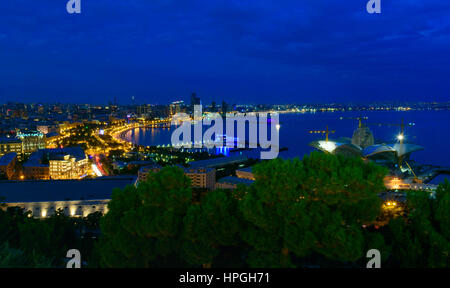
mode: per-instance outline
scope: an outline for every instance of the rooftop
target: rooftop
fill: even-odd
[[[53,159],[57,159],[64,155],[70,155],[76,158],[76,162],[85,159],[86,157],[84,150],[80,147],[66,147],[68,148],[45,149],[41,149],[35,152],[33,152],[28,160],[23,166],[28,167],[49,166],[41,163],[44,156],[48,156],[49,160]]]
[[[240,178],[233,176],[229,176],[222,178],[218,180],[218,183],[222,183],[239,184],[250,185],[255,182],[252,180],[241,178]]]
[[[244,168],[240,169],[235,170],[237,171],[240,171],[245,172],[252,173],[252,166]]]
[[[0,143],[22,143],[20,139],[14,138],[8,138],[2,137],[4,138],[0,138]]]
[[[183,169],[184,173],[208,173],[212,171],[215,171],[215,168],[206,167],[202,166],[190,167],[185,167],[179,164],[178,164],[174,166],[176,166],[182,169]]]
[[[16,156],[17,158],[17,153],[13,152],[6,154],[2,157],[0,157],[0,166],[6,166],[11,163]]]
[[[56,136],[58,136],[60,135],[56,132],[49,132],[51,133],[47,133],[46,136],[48,138]]]
[[[4,197],[3,203],[45,202],[66,201],[89,200],[100,200],[111,199],[112,192],[114,188],[123,188],[128,185],[132,185],[135,179],[127,175],[119,177],[104,177],[95,179],[83,180],[58,180],[36,181],[0,181],[0,197]]]
[[[163,166],[153,163],[155,164],[145,166],[140,168],[139,171],[140,172],[145,172],[149,170],[156,169],[161,169],[162,167]]]
[[[42,137],[45,135],[41,132],[36,130],[22,130],[17,133],[17,137],[21,138],[24,137]]]
[[[132,161],[126,164],[131,165],[140,166],[145,165],[151,165],[155,163],[152,161]]]
[[[204,167],[207,168],[214,168],[231,164],[243,162],[249,159],[245,156],[243,155],[239,155],[237,156],[223,157],[211,159],[197,161],[189,162],[188,165],[192,168]]]

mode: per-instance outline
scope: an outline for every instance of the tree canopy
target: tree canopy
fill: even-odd
[[[368,250],[377,248],[381,253],[382,267],[449,267],[450,234],[449,225],[450,184],[446,181],[440,185],[434,194],[422,191],[408,191],[400,213],[394,216],[386,212],[379,194],[385,190],[383,179],[386,173],[384,168],[358,159],[319,153],[313,153],[301,159],[263,161],[252,168],[256,181],[249,186],[241,185],[233,190],[218,189],[197,195],[195,190],[181,168],[168,166],[155,173],[149,174],[148,179],[138,185],[114,190],[107,214],[95,213],[83,218],[70,218],[61,211],[43,219],[35,219],[26,211],[16,207],[0,208],[0,267],[62,267],[67,249],[80,249],[83,257],[90,267],[317,267],[365,267],[367,261],[365,257]],[[93,234],[101,231],[101,238],[97,241]]]
[[[249,259],[250,266],[262,267],[290,267],[294,265],[290,256],[304,257],[317,253],[331,260],[346,261],[355,261],[363,257],[365,244],[362,226],[375,220],[380,211],[380,200],[377,194],[384,189],[383,179],[385,171],[381,168],[372,164],[366,164],[361,159],[343,157],[317,153],[313,153],[301,159],[287,160],[277,159],[261,163],[253,168],[256,182],[245,190],[240,206],[240,210],[250,225],[242,234],[244,239],[253,247]]]

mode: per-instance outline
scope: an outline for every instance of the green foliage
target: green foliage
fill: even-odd
[[[0,239],[1,253],[0,264],[3,267],[63,267],[66,254],[69,249],[79,249],[85,259],[89,259],[92,252],[92,243],[86,243],[92,240],[80,238],[80,232],[82,227],[87,226],[82,219],[77,219],[66,216],[61,210],[49,217],[42,219],[37,219],[30,217],[30,212],[26,212],[22,209],[17,207],[9,207],[5,210],[0,210]]]
[[[185,227],[185,237],[183,251],[188,262],[194,265],[201,265],[208,266],[219,253],[223,250],[223,246],[231,246],[239,244],[240,219],[238,213],[236,200],[231,196],[229,191],[222,190],[218,189],[207,194],[202,200],[200,205],[192,205],[189,209],[184,221]]]
[[[21,250],[13,248],[11,248],[8,242],[6,242],[0,245],[0,268],[47,268],[51,267],[51,260],[41,255],[34,253],[28,255]]]
[[[254,257],[265,255],[260,260],[264,263],[276,261],[269,266],[292,266],[292,254],[297,257],[304,257],[316,252],[332,260],[345,261],[356,261],[364,255],[365,240],[361,226],[374,221],[379,213],[381,202],[377,195],[384,188],[383,179],[386,170],[372,164],[366,164],[359,159],[342,157],[326,154],[312,153],[302,159],[285,160],[277,159],[261,163],[253,168],[256,182],[244,191],[239,192],[242,198],[239,207],[246,221],[250,222],[250,227],[241,233],[243,238],[255,251],[251,252],[249,262],[252,266],[258,262]],[[267,257],[267,253],[274,254],[281,253],[281,257]]]
[[[435,217],[435,219],[439,224],[439,229],[444,237],[450,240],[450,184],[446,178],[445,182],[438,186],[436,193]]]
[[[183,253],[188,263],[195,266],[204,264],[207,265],[212,262],[214,257],[220,252],[215,245],[212,232],[203,212],[202,206],[198,205],[194,205],[190,207],[184,220],[185,228],[185,238],[183,242]]]
[[[8,180],[8,178],[6,174],[2,171],[0,171],[0,180]]]
[[[393,246],[393,264],[405,267],[449,267],[450,240],[449,235],[449,211],[450,184],[446,181],[439,186],[434,197],[430,197],[429,193],[422,191],[409,191],[407,195],[407,219],[393,219],[388,227],[388,233]]]
[[[102,212],[97,211],[89,214],[83,219],[84,223],[85,224],[87,229],[95,230],[96,229],[100,229],[100,219],[102,218],[103,214]]]
[[[108,206],[109,211],[101,221],[103,236],[101,240],[101,265],[108,267],[149,267],[157,265],[165,265],[172,266],[177,264],[172,262],[173,255],[180,255],[183,232],[183,219],[191,203],[192,193],[189,180],[184,174],[183,170],[177,167],[166,167],[159,172],[150,175],[147,182],[142,183],[137,187],[129,186],[122,190],[116,189]]]
[[[424,259],[424,251],[422,246],[417,236],[409,229],[407,224],[404,219],[396,218],[391,220],[387,228],[386,237],[387,241],[392,245],[392,256],[391,263],[395,266],[407,268],[410,267],[424,267],[424,263],[420,261]]]
[[[53,215],[45,219],[38,219],[30,218],[18,225],[20,236],[19,246],[26,254],[31,255],[36,252],[40,255],[44,255],[52,260],[52,264],[56,266],[62,265],[65,254],[69,249],[78,248],[78,243],[76,234],[77,230],[75,219],[67,216],[60,210]]]
[[[20,239],[19,225],[24,223],[24,222],[28,221],[28,214],[22,208],[16,207],[9,207],[5,209],[7,210],[0,209],[0,243],[8,241],[11,243],[18,243]]]
[[[386,222],[384,226],[378,228],[376,220],[381,214],[381,201],[377,195],[384,190],[383,178],[386,172],[383,168],[357,159],[318,153],[314,153],[302,159],[264,161],[252,168],[257,180],[250,186],[240,186],[234,191],[217,189],[194,198],[189,180],[179,167],[168,167],[150,175],[145,183],[114,190],[107,214],[95,213],[83,218],[69,218],[61,211],[44,219],[35,219],[22,209],[15,207],[0,210],[0,267],[62,267],[67,249],[78,248],[90,267],[247,267],[365,267],[367,250],[378,249],[381,253],[383,267],[449,267],[449,219],[450,186],[447,181],[440,185],[434,197],[423,191],[408,192],[404,213]],[[102,234],[99,242],[92,236],[101,229]]]
[[[367,231],[366,229],[364,237],[367,239],[366,244],[365,251],[368,251],[372,249],[376,249],[380,251],[382,266],[391,256],[392,252],[392,248],[388,243],[387,244],[384,235],[378,231]]]
[[[25,267],[27,263],[27,260],[25,256],[23,251],[17,249],[11,248],[10,247],[8,242],[6,242],[1,245],[0,246],[0,268],[12,268]]]

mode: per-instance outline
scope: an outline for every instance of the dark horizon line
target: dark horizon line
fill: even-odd
[[[404,104],[450,104],[450,100],[448,101],[391,101],[369,102],[331,102],[323,103],[325,102],[295,103],[235,103],[224,101],[228,104],[255,106],[258,105],[269,105],[273,106],[278,105],[343,105],[348,106],[369,105]],[[62,102],[58,101],[52,102],[42,102],[34,101],[28,102],[18,101],[20,102],[12,101],[8,101],[6,102],[0,102],[0,105],[13,104],[23,104],[27,105],[34,104],[53,105],[57,104],[62,105],[87,105],[104,106],[108,106],[110,103],[97,103],[75,102]],[[159,103],[119,103],[121,102],[114,103],[111,101],[106,101],[119,106],[146,105],[170,105],[171,102],[163,104]],[[212,102],[216,102],[216,106],[221,106],[222,101],[212,101],[208,104],[202,106],[210,106]],[[178,101],[184,101],[185,105],[190,105],[189,101],[177,100]]]

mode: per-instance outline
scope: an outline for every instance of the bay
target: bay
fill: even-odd
[[[279,157],[285,158],[302,157],[315,149],[308,145],[315,140],[324,139],[326,135],[309,133],[310,130],[323,130],[328,129],[335,132],[329,134],[330,139],[337,139],[341,137],[352,137],[354,131],[358,126],[358,120],[346,118],[367,117],[364,121],[372,131],[376,142],[392,143],[397,141],[396,137],[400,132],[400,124],[403,119],[405,126],[405,141],[423,146],[424,150],[413,153],[410,158],[420,164],[429,164],[450,167],[450,111],[446,110],[437,111],[433,110],[417,111],[374,111],[328,112],[285,114],[280,114],[280,147],[287,147],[287,151],[280,152]],[[129,131],[125,136],[127,140],[139,145],[149,146],[154,145],[166,145],[170,143],[174,128],[143,128]]]

